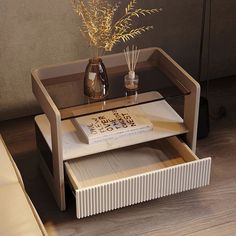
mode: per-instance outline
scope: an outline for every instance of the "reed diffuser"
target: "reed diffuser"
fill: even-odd
[[[136,91],[138,90],[138,86],[139,78],[135,71],[136,69],[136,65],[137,65],[140,52],[140,49],[139,51],[136,45],[136,48],[133,44],[131,51],[129,47],[129,46],[124,50],[124,54],[126,62],[127,63],[129,72],[128,73],[124,78],[124,83],[126,90],[131,91]]]

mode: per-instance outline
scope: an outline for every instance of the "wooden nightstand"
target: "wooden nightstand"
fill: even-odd
[[[42,170],[48,183],[61,210],[66,210],[64,184],[66,175],[75,194],[77,209],[77,217],[80,218],[161,197],[207,185],[210,180],[211,158],[200,159],[195,155],[200,91],[200,85],[160,48],[150,48],[141,50],[137,69],[140,79],[138,94],[126,96],[123,81],[124,76],[127,70],[123,53],[102,57],[106,66],[110,82],[110,89],[109,96],[106,100],[92,103],[83,95],[83,74],[88,60],[81,60],[60,65],[50,66],[32,70],[32,81],[33,91],[39,103],[45,114],[35,117],[38,146],[42,154],[41,164]],[[78,132],[71,121],[71,118],[124,107],[128,107],[133,112],[141,109],[144,115],[153,123],[154,130],[115,139],[106,140],[93,144],[87,144],[83,142]],[[183,118],[166,102],[167,98],[184,97],[184,113]],[[184,142],[178,135],[185,135]]]

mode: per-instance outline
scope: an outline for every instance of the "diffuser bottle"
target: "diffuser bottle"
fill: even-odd
[[[138,89],[138,85],[139,79],[138,75],[136,75],[134,71],[130,71],[126,76],[125,74],[124,80],[124,84],[126,89],[132,91],[137,91]]]

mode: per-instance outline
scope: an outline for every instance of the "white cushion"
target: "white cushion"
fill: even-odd
[[[13,159],[7,149],[0,134],[0,235],[8,236],[21,236],[46,235],[46,232],[41,221],[36,212],[28,196],[25,191],[23,182],[19,171]]]
[[[23,236],[42,235],[41,229],[39,227],[37,220],[36,220],[30,205],[22,188],[19,183],[15,183],[7,185],[0,187],[0,235],[5,235],[3,236],[12,235]]]
[[[19,180],[15,171],[14,165],[12,161],[11,160],[10,154],[9,154],[1,137],[0,135],[0,187],[3,185],[12,183],[16,183],[20,181]]]

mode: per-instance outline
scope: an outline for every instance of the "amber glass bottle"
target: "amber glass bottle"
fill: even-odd
[[[86,68],[84,79],[84,94],[89,97],[89,98],[98,100],[101,99],[105,98],[108,94],[109,85],[108,80],[106,69],[103,63],[101,58],[93,58],[91,59],[90,59],[88,64]]]

